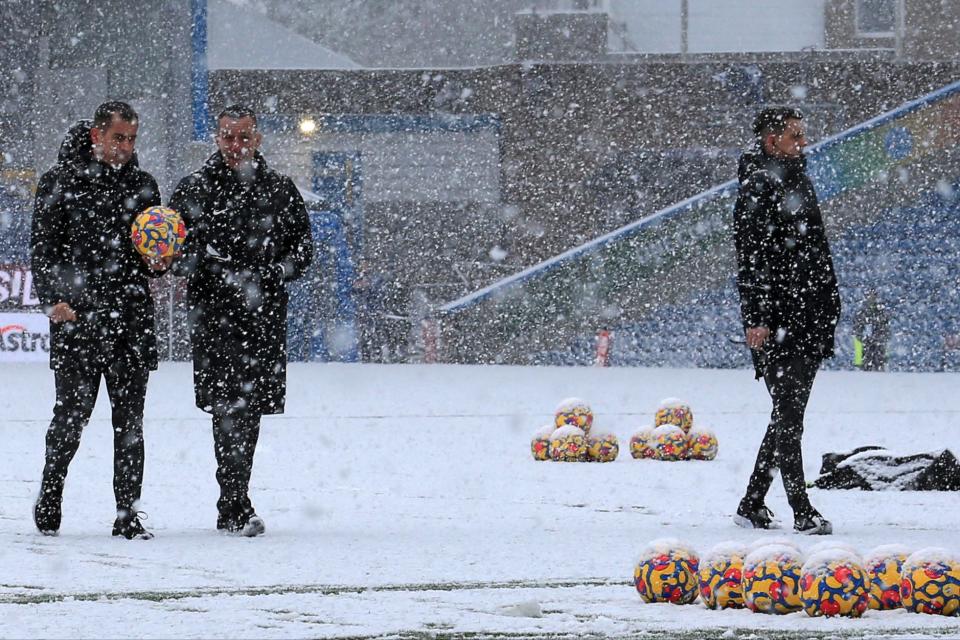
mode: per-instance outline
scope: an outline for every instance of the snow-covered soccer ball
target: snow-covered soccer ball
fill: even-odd
[[[555,429],[551,423],[542,427],[535,432],[531,442],[531,452],[534,459],[540,461],[544,461],[549,459],[549,448],[550,438]]]
[[[742,583],[745,603],[747,608],[754,612],[778,614],[785,614],[799,611],[802,607],[799,591],[799,585],[802,562],[802,556],[795,548],[784,545],[765,545],[748,554],[744,561]]]
[[[585,433],[589,433],[591,427],[594,419],[594,414],[589,404],[580,398],[572,397],[563,400],[559,403],[555,411],[555,425],[559,427],[570,425],[580,428]]]
[[[785,536],[774,536],[772,537],[758,537],[748,544],[747,551],[748,555],[759,549],[772,545],[784,546],[790,548],[798,557],[802,557],[802,551],[800,547],[793,538]]]
[[[652,428],[645,428],[636,432],[630,439],[630,450],[632,457],[636,459],[651,458],[655,457],[655,452],[652,446]]]
[[[171,256],[180,251],[186,238],[186,227],[180,215],[175,210],[161,206],[154,206],[146,209],[135,217],[131,227],[131,238],[134,246],[139,253],[145,256],[154,258]]]
[[[661,401],[655,415],[655,426],[660,426],[666,424],[670,424],[681,428],[685,433],[689,432],[693,424],[693,413],[688,404],[681,400],[676,398],[668,398]]]
[[[588,459],[593,462],[611,462],[617,459],[619,451],[619,445],[618,440],[614,434],[589,434],[587,437]]]
[[[860,617],[868,607],[870,586],[870,579],[859,558],[841,549],[831,549],[810,556],[801,568],[800,589],[800,598],[805,612],[811,617],[824,616],[830,617],[837,616]]]
[[[653,541],[643,549],[634,570],[634,586],[644,602],[668,602],[676,604],[688,604],[695,601],[699,593],[697,575],[699,561],[697,556],[690,546],[669,537]]]
[[[882,545],[874,549],[865,556],[864,566],[871,580],[869,605],[870,609],[883,610],[899,609],[902,605],[900,594],[900,578],[903,564],[909,555],[909,550],[901,545]]]
[[[742,584],[742,570],[746,550],[744,546],[737,543],[726,542],[717,544],[701,558],[698,573],[700,595],[704,605],[711,609],[744,608]]]
[[[587,448],[586,437],[583,430],[571,425],[566,425],[555,430],[551,435],[548,450],[550,458],[555,461],[570,462],[583,461],[587,459]]]
[[[710,461],[716,458],[718,451],[718,440],[715,434],[707,429],[699,428],[693,428],[688,434],[688,456],[690,459]]]
[[[900,592],[903,608],[911,612],[954,616],[960,615],[960,559],[943,549],[937,548],[929,548],[912,553],[904,562],[902,567]]]
[[[681,428],[670,424],[665,424],[658,427],[653,430],[651,443],[654,450],[654,458],[658,460],[669,461],[683,460],[687,454],[688,442],[688,438]]]

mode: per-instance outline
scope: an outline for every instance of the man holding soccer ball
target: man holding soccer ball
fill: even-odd
[[[55,375],[56,402],[46,438],[46,452],[41,489],[34,508],[34,521],[41,534],[57,535],[61,524],[61,502],[68,467],[78,448],[80,437],[95,405],[101,377],[105,379],[112,410],[114,437],[114,489],[117,512],[112,534],[129,539],[149,539],[154,536],[143,527],[138,510],[144,468],[143,411],[149,371],[156,369],[158,360],[154,321],[154,309],[147,278],[162,276],[173,258],[147,257],[137,252],[130,240],[131,223],[142,209],[160,204],[160,194],[154,177],[139,168],[134,150],[139,126],[137,113],[126,103],[115,101],[99,105],[92,122],[79,121],[69,131],[60,148],[57,164],[42,176],[37,187],[31,242],[32,266],[36,291],[51,321],[50,365]]]
[[[217,530],[252,537],[265,533],[264,521],[254,511],[248,492],[262,415],[283,413],[286,382],[286,329],[287,297],[285,283],[301,276],[312,260],[312,241],[307,213],[301,196],[291,179],[271,169],[258,150],[262,138],[253,110],[233,105],[217,115],[216,150],[203,167],[181,180],[169,205],[183,216],[188,232],[183,258],[176,263],[176,272],[187,277],[196,405],[211,415],[219,486]]]

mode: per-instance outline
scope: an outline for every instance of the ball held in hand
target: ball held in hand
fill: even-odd
[[[131,238],[135,248],[140,254],[150,258],[159,258],[172,256],[181,250],[187,233],[186,227],[180,215],[175,210],[161,206],[154,206],[146,209],[136,217],[131,227]]]

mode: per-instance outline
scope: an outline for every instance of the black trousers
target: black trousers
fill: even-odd
[[[804,414],[814,380],[820,364],[820,359],[798,358],[769,365],[763,377],[772,400],[773,408],[770,421],[758,452],[754,468],[749,481],[745,500],[751,507],[760,507],[771,485],[774,471],[779,468],[789,503],[796,516],[807,514],[812,509],[807,494],[804,476],[801,444]]]
[[[260,415],[240,411],[213,415],[213,428],[214,444],[217,466],[216,477],[220,487],[220,496],[217,503],[220,524],[226,524],[230,521],[244,520],[255,512],[253,508],[248,494],[254,456],[259,436],[260,426]]]
[[[78,448],[82,431],[87,424],[96,402],[101,376],[105,379],[112,412],[112,423],[114,434],[114,464],[113,487],[118,511],[133,509],[141,495],[144,461],[143,424],[144,404],[149,370],[124,358],[109,364],[91,363],[58,367],[55,372],[56,401],[53,418],[46,434],[46,451],[42,482],[42,492],[61,498],[69,465]]]

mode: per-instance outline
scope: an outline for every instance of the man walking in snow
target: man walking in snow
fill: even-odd
[[[219,486],[217,529],[250,537],[265,533],[265,524],[253,508],[248,491],[262,415],[283,413],[286,383],[286,331],[287,295],[284,284],[301,276],[312,260],[312,242],[306,210],[300,194],[291,179],[269,168],[258,149],[262,139],[255,112],[245,107],[229,106],[218,115],[216,139],[218,149],[199,170],[181,180],[169,205],[181,214],[189,230],[183,258],[176,265],[177,273],[187,276],[196,405],[211,415]]]
[[[837,282],[816,193],[807,173],[803,151],[806,141],[801,112],[788,108],[771,108],[758,113],[753,128],[757,143],[741,157],[739,165],[739,194],[734,213],[734,226],[738,267],[737,282],[747,346],[751,349],[757,379],[763,378],[773,403],[771,418],[759,450],[747,490],[737,509],[736,523],[749,527],[771,528],[774,514],[763,504],[775,470],[779,468],[798,533],[832,534],[832,525],[811,506],[805,487],[801,447],[804,413],[814,379],[822,360],[833,355],[835,330],[841,312]]]
[[[141,256],[131,243],[131,222],[144,208],[161,204],[156,180],[140,168],[134,150],[139,125],[136,111],[124,102],[107,102],[99,106],[92,121],[80,121],[70,129],[60,148],[57,164],[40,178],[36,195],[31,242],[32,266],[38,295],[50,319],[51,337],[50,365],[55,375],[56,401],[53,418],[46,435],[46,456],[41,488],[33,513],[37,529],[45,535],[57,535],[61,524],[61,502],[68,467],[78,448],[80,437],[95,405],[101,377],[105,379],[112,410],[114,437],[114,489],[117,512],[112,534],[129,539],[149,539],[154,536],[143,528],[138,511],[144,465],[143,412],[149,370],[156,370],[158,358],[154,325],[154,309],[147,278],[161,276],[170,265],[170,259],[151,260]]]

